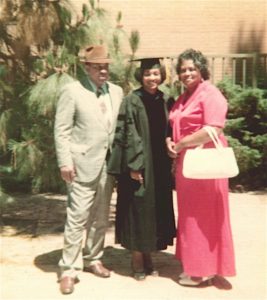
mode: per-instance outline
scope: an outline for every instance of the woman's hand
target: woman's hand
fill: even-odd
[[[169,157],[174,159],[175,158],[176,158],[178,153],[177,152],[175,149],[175,145],[177,145],[171,140],[172,139],[168,137],[167,139],[166,137],[166,141],[167,151]]]
[[[139,181],[140,184],[144,183],[143,182],[143,177],[141,172],[139,171],[130,171],[130,177],[135,180]]]
[[[181,151],[184,147],[182,143],[180,142],[178,142],[178,143],[174,145],[174,152],[175,150],[178,155],[180,151],[181,153]]]

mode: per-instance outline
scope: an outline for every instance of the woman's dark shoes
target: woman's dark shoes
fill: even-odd
[[[144,268],[145,270],[146,275],[151,275],[149,276],[158,277],[159,275],[159,271],[154,268],[152,260],[151,255],[150,253],[143,253]]]
[[[132,254],[132,260],[131,264],[133,273],[133,278],[139,281],[145,280],[146,276],[146,273],[144,267],[144,263],[143,256],[142,252],[137,251],[133,251]]]
[[[152,269],[145,269],[146,274],[154,277],[158,277],[159,275],[159,274],[158,270]]]
[[[141,281],[145,280],[146,276],[146,273],[144,272],[135,272],[134,270],[133,275],[134,279],[138,280],[136,281]]]

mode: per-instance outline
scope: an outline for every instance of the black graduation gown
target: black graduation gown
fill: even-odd
[[[162,92],[158,91],[156,95],[148,94],[142,87],[132,93],[125,97],[120,109],[113,147],[108,167],[108,172],[117,176],[118,181],[117,192],[118,194],[116,212],[116,241],[126,248],[132,250],[147,252],[166,249],[168,245],[173,245],[173,239],[176,235],[173,207],[172,191],[171,162],[166,152],[165,139],[167,130],[168,118],[168,114],[167,103]],[[144,185],[130,178],[130,170],[143,171]]]

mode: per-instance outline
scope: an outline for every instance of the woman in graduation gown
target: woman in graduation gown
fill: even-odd
[[[176,235],[173,207],[172,190],[171,161],[166,152],[165,140],[168,126],[168,112],[171,101],[157,88],[165,80],[165,69],[160,64],[160,58],[141,59],[141,67],[137,69],[136,77],[142,86],[125,97],[120,109],[111,157],[109,161],[108,172],[116,176],[118,180],[117,192],[118,194],[116,212],[116,242],[132,252],[132,267],[134,279],[143,280],[148,275],[158,276],[158,272],[154,269],[151,257],[151,252],[166,249],[168,245],[173,245],[173,239]]]

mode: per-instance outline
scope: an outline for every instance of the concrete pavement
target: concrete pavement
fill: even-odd
[[[169,248],[165,251],[153,255],[156,266],[160,273],[160,277],[148,277],[144,282],[137,282],[131,277],[129,252],[114,243],[115,193],[112,201],[110,217],[110,227],[107,233],[104,264],[112,270],[111,278],[105,279],[99,278],[89,273],[81,273],[80,282],[76,284],[74,293],[70,295],[61,295],[57,282],[57,263],[61,253],[63,239],[62,228],[64,221],[64,214],[65,196],[44,196],[42,202],[47,205],[41,208],[33,201],[31,215],[37,213],[43,217],[33,234],[28,232],[20,232],[11,224],[3,226],[1,241],[1,284],[0,299],[35,300],[39,299],[52,300],[62,299],[97,300],[154,300],[203,299],[262,300],[267,299],[267,249],[266,245],[267,221],[267,195],[263,193],[246,193],[238,194],[230,193],[231,219],[236,253],[237,277],[226,278],[232,285],[232,290],[222,290],[218,285],[204,288],[185,288],[176,283],[181,269],[179,262],[175,260],[173,255],[175,246]],[[57,212],[53,222],[48,221]],[[54,209],[57,202],[58,210]],[[8,212],[4,212],[6,217]]]

